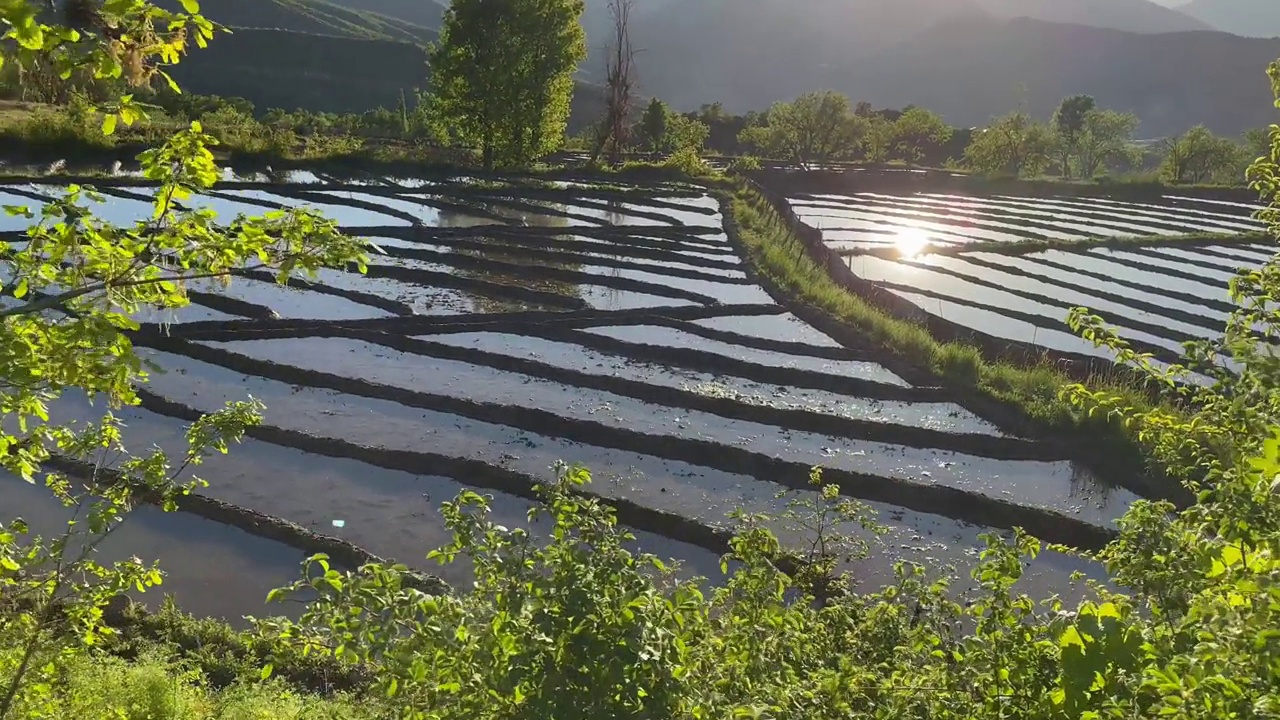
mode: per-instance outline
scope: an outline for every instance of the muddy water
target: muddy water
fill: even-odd
[[[175,380],[172,396],[212,411],[222,399],[242,398],[247,392],[268,402],[268,424],[301,429],[357,443],[416,448],[465,457],[472,456],[541,478],[549,477],[549,466],[557,460],[589,460],[595,472],[593,491],[694,517],[708,524],[728,526],[727,512],[740,507],[753,512],[779,512],[778,486],[751,478],[678,462],[602,448],[441,416],[441,424],[414,442],[380,406],[392,405],[305,390],[270,391],[266,382],[228,373],[216,391],[204,381],[189,383],[190,373]],[[428,473],[410,475],[340,459],[320,458],[250,440],[203,466],[200,475],[211,482],[208,494],[358,542],[373,551],[441,574],[442,569],[420,563],[424,547],[433,547],[445,537],[433,507],[459,487]],[[894,561],[905,560],[966,569],[975,561],[982,527],[877,503],[867,504],[887,531],[871,558],[854,565],[855,575],[872,588],[890,580]],[[1066,575],[1079,568],[1097,574],[1096,568],[1049,552],[1033,565],[1023,585],[1035,594],[1070,591]],[[179,423],[137,409],[121,412],[138,447],[152,443],[175,448]],[[717,579],[716,560],[704,551],[641,532],[639,549],[684,560],[695,573]],[[494,496],[495,521],[521,523],[526,502],[486,490]],[[226,598],[220,614],[250,613]],[[434,414],[401,409],[401,415],[414,415],[419,426]],[[291,576],[263,574],[263,587],[269,587]],[[467,575],[445,569],[442,574],[456,580]],[[346,521],[342,530],[331,528],[333,518]],[[252,593],[244,599],[254,609],[258,596]],[[793,537],[785,527],[777,527],[786,539]],[[285,393],[301,399],[287,404]]]
[[[165,576],[162,585],[145,593],[131,593],[136,600],[155,608],[167,594],[173,596],[184,610],[200,616],[220,617],[235,622],[247,614],[280,614],[280,609],[269,609],[265,602],[268,591],[296,580],[304,553],[281,544],[251,535],[230,526],[183,513],[168,514],[151,507],[140,507],[104,542],[94,557],[105,564],[137,557],[149,563],[158,561]],[[20,516],[29,523],[33,533],[49,537],[64,531],[71,512],[53,499],[43,486],[30,485],[7,473],[0,473],[0,492],[4,496],[3,510],[6,520]]]
[[[793,207],[803,220],[824,231],[824,238],[834,250],[854,251],[877,247],[904,233],[926,234],[933,243],[942,245],[989,240],[1005,242],[1028,238],[1082,239],[1131,235],[1172,235],[1197,232],[1234,232],[1256,230],[1261,227],[1244,213],[1223,212],[1224,206],[1202,206],[1182,198],[1171,198],[1168,205],[1120,202],[1104,198],[1021,198],[1010,196],[976,197],[928,193],[901,195],[862,193],[850,196],[815,195],[793,200]]]
[[[1226,300],[1228,297],[1226,280],[1219,278],[1198,282],[1162,273],[1157,267],[1143,269],[1108,261],[1107,254],[1100,251],[1092,251],[1085,253],[1072,253],[1056,250],[1037,255],[1068,266],[1080,267],[1098,273],[1103,273],[1130,282],[1149,286],[1153,288],[1164,288],[1209,299]]]
[[[701,439],[798,463],[812,463],[880,476],[960,488],[1054,510],[1066,508],[1085,521],[1109,525],[1134,498],[1122,490],[1082,501],[1078,494],[1095,483],[1071,463],[996,460],[960,453],[802,432],[690,410],[673,409],[598,390],[573,387],[520,374],[450,361],[414,356],[360,342],[334,339],[237,342],[218,345],[253,357],[412,390],[422,389],[476,402],[543,409],[564,417],[661,436]],[[367,442],[402,449],[415,448],[413,437],[437,432],[439,420],[417,411],[377,401],[343,397],[341,401],[351,407],[341,415],[368,418],[358,424],[380,428]],[[213,380],[229,372],[192,368],[181,384],[203,400],[224,383],[239,390],[244,382]],[[278,402],[279,412],[293,422],[298,414],[291,410],[304,399],[323,394],[303,389]],[[249,384],[265,383],[274,396],[282,394],[282,385],[259,380]],[[510,436],[512,431],[490,428],[489,434]],[[394,442],[392,427],[404,433]],[[346,437],[354,441],[361,431],[353,431]],[[152,383],[163,388],[166,381],[158,379]],[[601,465],[590,458],[583,459],[590,464]]]
[[[807,344],[822,347],[841,347],[839,343],[805,323],[797,317],[789,313],[767,316],[725,316],[692,321],[696,324],[711,329],[732,332],[767,339]]]
[[[779,409],[803,410],[838,417],[954,432],[1001,435],[998,429],[955,404],[891,401],[852,397],[827,391],[763,383],[724,374],[714,374],[637,361],[588,349],[576,344],[511,334],[489,333],[461,333],[423,338],[438,343],[481,350],[513,358],[530,359],[556,367],[582,372],[593,376],[617,378],[659,386],[676,388],[708,396],[729,398],[741,403]]]
[[[853,377],[906,387],[908,383],[879,364],[861,361],[835,360],[811,356],[783,353],[742,346],[705,338],[673,328],[650,325],[587,328],[582,331],[633,343],[677,347],[687,347],[734,359],[766,366],[797,369],[829,374],[842,377]]]

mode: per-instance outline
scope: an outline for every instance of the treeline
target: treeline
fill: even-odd
[[[1054,115],[1041,121],[1020,110],[995,118],[984,128],[953,128],[938,115],[924,108],[875,109],[867,102],[854,103],[840,92],[812,92],[789,102],[779,102],[766,111],[737,115],[726,113],[719,104],[705,105],[696,112],[677,114],[683,121],[703,125],[706,150],[724,155],[750,155],[808,166],[837,162],[898,162],[950,168],[995,176],[1056,176],[1068,180],[1093,180],[1105,177],[1144,177],[1176,184],[1243,184],[1245,167],[1268,151],[1268,131],[1258,128],[1237,139],[1216,135],[1201,125],[1175,137],[1141,142],[1136,135],[1141,121],[1134,114],[1099,108],[1093,98],[1084,94],[1064,99]],[[649,149],[645,133],[638,133],[637,149]]]

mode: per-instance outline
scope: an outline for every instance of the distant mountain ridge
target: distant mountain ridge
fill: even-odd
[[[1063,97],[1081,93],[1093,95],[1101,106],[1134,112],[1143,121],[1139,131],[1150,138],[1176,133],[1202,122],[1217,132],[1234,134],[1280,121],[1265,69],[1280,53],[1275,42],[1215,32],[1194,32],[1152,35],[1027,20],[998,21],[968,18],[936,26],[913,39],[825,78],[833,87],[881,106],[898,107],[914,103],[942,113],[954,125],[973,126],[1022,105],[1039,117],[1048,117]]]
[[[449,4],[449,0],[329,0],[345,7],[358,11],[374,13],[379,15],[398,19],[428,28],[436,29],[440,27],[443,15]]]
[[[682,110],[721,101],[729,112],[766,109],[773,102],[827,87],[885,108],[916,104],[935,110],[956,126],[979,125],[1022,104],[1044,118],[1064,95],[1093,94],[1102,105],[1137,112],[1147,137],[1175,133],[1202,122],[1219,132],[1237,133],[1278,120],[1263,69],[1280,54],[1276,43],[1202,30],[1154,34],[1005,17],[987,10],[996,2],[1007,8],[1096,9],[1095,0],[869,0],[807,0],[804,12],[797,12],[793,0],[637,0],[633,27],[640,94],[658,96]],[[206,15],[229,26],[303,30],[281,34],[240,32],[216,39],[212,50],[193,53],[189,61],[196,91],[248,96],[261,106],[356,111],[397,102],[400,91],[423,86],[428,70],[420,45],[434,37],[434,29],[367,11],[371,7],[402,12],[408,0],[204,0]],[[1152,28],[1170,19],[1165,9],[1143,0],[1101,0],[1118,13],[1132,11]],[[575,126],[581,126],[584,109],[600,105],[600,90],[581,85]],[[419,14],[444,8],[437,0],[412,0]],[[599,78],[598,59],[584,65],[584,79]],[[332,43],[320,34],[370,41]],[[607,0],[589,0],[599,12]]]
[[[1179,11],[1196,18],[1220,30],[1246,36],[1257,37],[1280,37],[1280,0],[1193,0],[1191,2],[1178,8]]]
[[[995,1],[1014,8],[1014,0],[813,0],[803,13],[795,13],[786,0],[692,0],[640,16],[632,32],[638,47],[646,49],[637,62],[641,89],[686,110],[717,100],[733,113],[761,109],[811,90],[830,88],[886,108],[915,103],[936,111],[956,125],[976,125],[1019,106],[1019,88],[1026,87],[1028,107],[1044,117],[1063,96],[1080,93],[1095,95],[1104,106],[1135,110],[1143,121],[1141,132],[1152,135],[1173,134],[1202,121],[1219,132],[1236,133],[1277,120],[1263,69],[1280,54],[1280,46],[1208,30],[1153,3],[1104,0],[1116,13],[1129,12],[1190,27],[1175,33],[1145,33],[1019,18],[1009,19],[988,10]],[[1085,0],[1055,7],[1097,8]],[[1048,7],[1037,2],[1018,2],[1018,8]]]
[[[231,28],[279,29],[360,39],[389,40],[403,42],[424,43],[432,40],[438,35],[433,27],[416,24],[399,17],[384,15],[355,7],[357,3],[344,0],[333,2],[326,0],[202,0],[201,13],[212,20]],[[178,0],[154,0],[156,5],[180,12],[183,8]]]
[[[1164,33],[1214,29],[1210,24],[1182,12],[1147,0],[978,0],[980,7],[998,17],[1009,19],[1024,17],[1051,22],[1082,25],[1141,33]]]

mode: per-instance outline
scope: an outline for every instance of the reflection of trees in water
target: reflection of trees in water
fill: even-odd
[[[452,253],[520,265],[577,270],[582,269],[579,263],[549,261],[520,254],[522,246],[506,242],[497,237],[476,235],[467,239],[493,248],[492,252],[467,248],[452,248]],[[461,277],[532,289],[573,298],[582,297],[579,284],[534,275],[520,276],[467,268],[453,268],[452,272]],[[498,203],[483,204],[484,210],[510,219],[510,224],[501,227],[514,228],[517,233],[520,227],[567,228],[570,220],[562,217],[532,213]],[[467,292],[475,313],[508,312],[530,308],[528,304],[515,300],[504,300]],[[494,221],[469,215],[450,209],[440,211],[439,227],[475,227],[485,225],[496,225]]]
[[[1113,492],[1117,490],[1115,486],[1099,478],[1090,470],[1078,463],[1071,462],[1070,497],[1085,500],[1095,507],[1102,508],[1109,503]]]
[[[607,202],[607,208],[605,218],[606,222],[612,226],[621,226],[626,224],[626,213],[624,212],[622,203],[612,199]]]

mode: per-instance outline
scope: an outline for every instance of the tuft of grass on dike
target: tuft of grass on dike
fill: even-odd
[[[893,317],[839,286],[809,255],[801,242],[765,198],[738,178],[724,178],[706,183],[729,200],[726,221],[732,223],[756,270],[793,299],[822,310],[860,332],[870,344],[929,371],[959,390],[974,391],[1019,413],[1041,433],[1088,443],[1103,457],[1115,460],[1119,472],[1143,472],[1148,462],[1137,438],[1121,423],[1099,415],[1090,417],[1062,397],[1062,389],[1078,383],[1057,369],[1048,358],[1026,365],[987,361],[978,347],[960,342],[940,343],[923,326]],[[1153,407],[1147,392],[1122,379],[1120,372],[1088,378],[1084,384],[1091,392],[1104,392],[1124,399],[1125,404],[1141,411]],[[1175,487],[1150,487],[1152,495],[1178,495]]]

